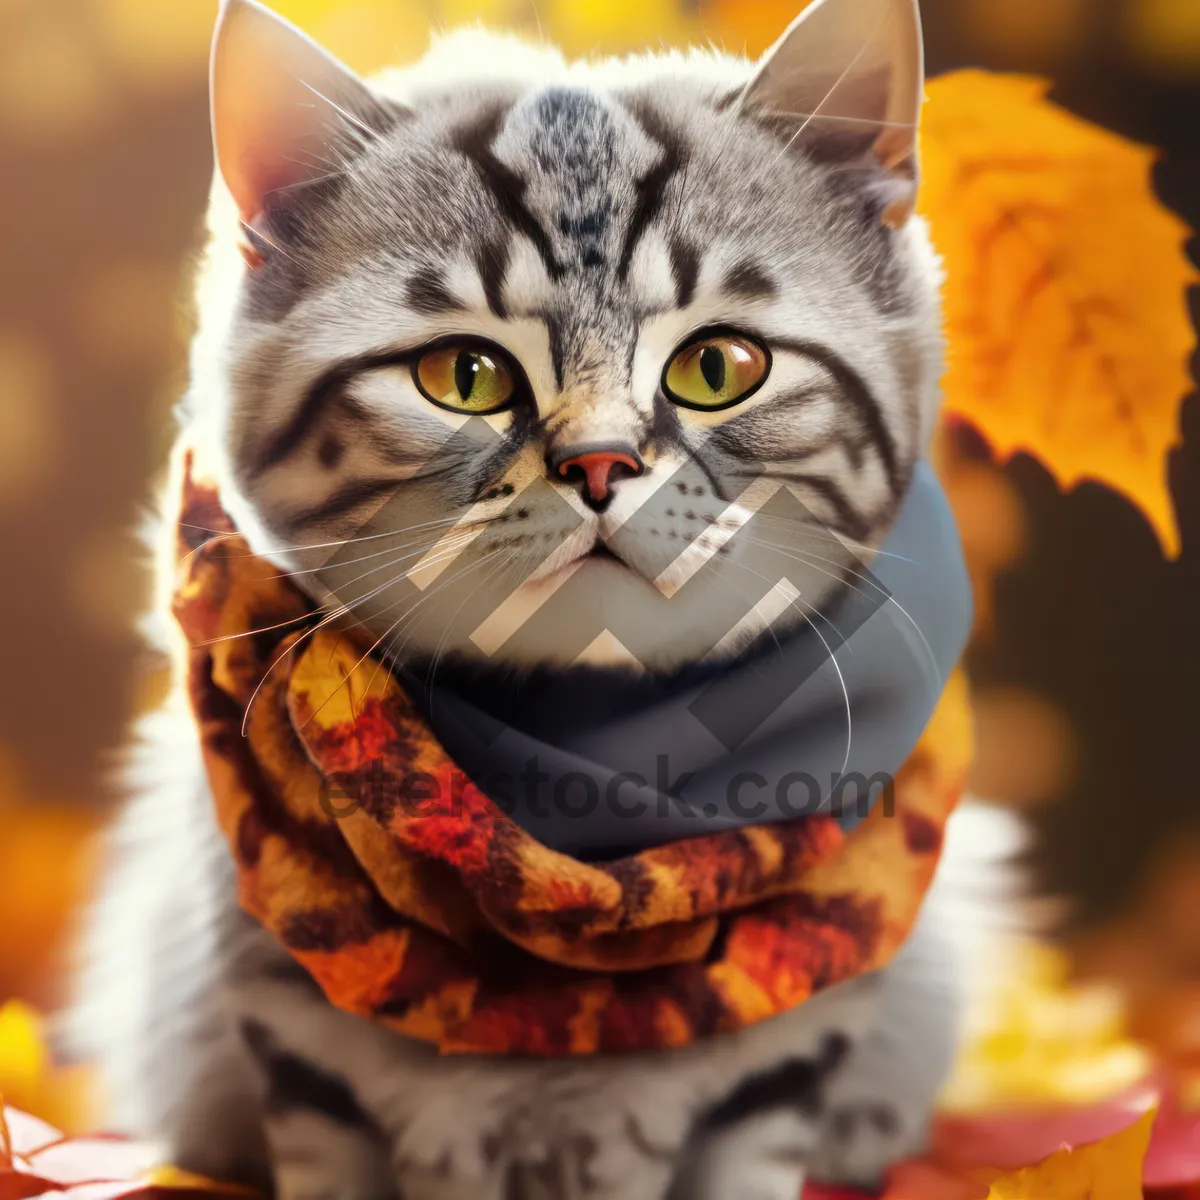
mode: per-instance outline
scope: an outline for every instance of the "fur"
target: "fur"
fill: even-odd
[[[219,476],[223,500],[254,546],[305,581],[319,600],[354,608],[393,657],[482,656],[477,630],[445,617],[485,579],[500,578],[510,628],[520,628],[568,569],[592,571],[596,588],[647,628],[648,669],[678,670],[712,644],[700,607],[657,627],[644,588],[674,586],[646,545],[624,543],[618,564],[591,555],[677,470],[697,464],[708,490],[665,514],[660,536],[686,542],[689,521],[701,529],[693,554],[717,554],[722,521],[736,525],[746,477],[759,472],[790,485],[831,539],[868,557],[884,536],[934,424],[941,362],[936,263],[920,220],[886,224],[892,181],[853,145],[832,148],[794,114],[749,108],[750,64],[714,53],[664,54],[618,62],[568,63],[557,53],[471,30],[440,42],[420,65],[337,95],[339,122],[318,164],[241,220],[221,178],[214,188],[181,436]],[[806,1175],[867,1185],[922,1142],[929,1111],[952,1054],[959,1004],[953,890],[937,884],[909,944],[886,971],[831,989],[779,1019],[684,1050],[635,1058],[532,1062],[448,1058],[332,1008],[272,940],[237,911],[230,862],[216,828],[190,719],[179,698],[142,726],[130,802],[113,835],[110,871],[93,919],[72,1027],[77,1045],[100,1059],[117,1127],[163,1140],[174,1162],[210,1176],[273,1184],[284,1199],[401,1197],[405,1200],[740,1200],[794,1200]],[[457,444],[465,420],[426,402],[407,367],[430,339],[467,334],[496,341],[525,374],[525,405],[483,419],[489,435]],[[732,325],[772,346],[771,374],[745,403],[712,414],[673,407],[659,390],[663,365],[694,331]],[[448,526],[474,537],[474,560],[524,565],[514,578],[449,571],[422,612],[370,597],[373,566],[331,574],[330,546],[389,560],[434,552]],[[646,466],[597,510],[576,484],[546,468],[560,448],[614,441],[630,446]],[[569,665],[579,654],[552,627],[532,639],[495,638],[510,669]],[[977,879],[981,862],[952,838],[947,871]],[[817,569],[813,604],[833,596],[837,574]],[[415,512],[439,533],[414,540]],[[735,655],[762,627],[720,646]],[[599,647],[599,662],[613,667],[619,647]]]

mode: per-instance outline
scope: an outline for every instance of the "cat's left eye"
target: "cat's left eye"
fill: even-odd
[[[474,415],[484,415],[496,412],[505,407],[513,397],[516,387],[513,373],[498,350],[494,351],[489,347],[450,344],[437,347],[422,354],[413,365],[413,377],[418,389],[432,403],[452,411]]]
[[[672,401],[685,407],[710,411],[726,408],[745,400],[764,383],[770,365],[768,351],[755,340],[745,335],[732,332],[711,332],[696,338],[677,351],[665,368],[662,381],[663,390]]]

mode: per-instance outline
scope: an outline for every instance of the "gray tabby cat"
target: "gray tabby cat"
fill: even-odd
[[[555,52],[471,31],[441,41],[419,65],[366,84],[252,0],[225,0],[214,45],[212,106],[218,166],[183,435],[219,470],[223,502],[250,540],[324,600],[356,606],[375,593],[369,564],[333,589],[315,568],[405,488],[449,529],[469,511],[478,560],[535,562],[511,594],[513,626],[575,569],[614,604],[638,613],[645,586],[634,544],[623,561],[593,551],[664,478],[706,444],[735,475],[740,464],[766,464],[833,533],[867,552],[883,540],[934,424],[941,364],[936,261],[913,205],[922,55],[915,0],[817,0],[757,66],[710,52],[569,65]],[[115,834],[113,873],[99,907],[75,1023],[85,1046],[101,1056],[117,1125],[163,1139],[174,1162],[210,1175],[273,1183],[283,1200],[575,1200],[795,1200],[806,1176],[873,1185],[890,1162],[917,1149],[953,1049],[957,1004],[944,883],[935,886],[914,936],[888,969],[827,991],[783,1017],[676,1052],[563,1061],[450,1058],[333,1008],[270,937],[236,910],[231,863],[216,828],[191,722],[179,697],[144,727],[137,792]],[[394,657],[480,654],[439,601],[397,619],[384,604],[367,613]],[[656,669],[673,670],[700,654],[700,607],[655,629]],[[712,488],[671,512],[671,539],[719,525],[727,502]],[[423,467],[473,417],[497,435],[462,445],[432,483]],[[564,649],[550,632],[512,665],[563,664]],[[590,655],[601,667],[619,661],[620,647],[599,643]],[[547,502],[509,500],[535,477]],[[576,523],[562,535],[563,500]]]

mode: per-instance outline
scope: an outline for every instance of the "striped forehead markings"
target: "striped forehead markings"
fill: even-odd
[[[663,206],[666,189],[673,176],[684,166],[686,158],[681,145],[649,107],[641,105],[629,110],[648,138],[660,151],[658,161],[635,183],[636,199],[618,266],[618,278],[624,282],[627,278],[638,243]]]
[[[618,129],[608,108],[593,94],[581,88],[551,87],[539,92],[533,102],[528,147],[535,171],[550,181],[554,202],[551,218],[553,228],[573,262],[586,269],[603,267],[615,209],[613,196],[614,170],[617,164]]]
[[[510,223],[532,242],[539,254],[551,279],[558,282],[566,271],[555,255],[551,238],[524,201],[528,182],[496,157],[492,145],[500,130],[507,110],[499,105],[478,122],[462,130],[454,139],[455,148],[472,162],[482,183],[488,190],[500,211]]]
[[[550,176],[563,201],[552,215],[553,230],[543,225],[525,200],[531,182],[495,155],[494,144],[512,110],[498,105],[478,121],[462,129],[454,139],[455,148],[471,161],[481,182],[508,223],[533,243],[552,281],[559,282],[569,269],[554,245],[559,238],[574,250],[578,264],[588,269],[605,265],[604,245],[610,233],[614,214],[611,173],[616,166],[616,134],[612,117],[597,98],[579,89],[555,88],[536,97],[528,148],[538,169]],[[634,201],[616,264],[617,279],[625,283],[638,243],[661,211],[669,182],[687,161],[679,142],[650,108],[641,103],[627,110],[659,154],[652,167],[633,181]],[[495,264],[493,260],[489,307],[496,311]]]

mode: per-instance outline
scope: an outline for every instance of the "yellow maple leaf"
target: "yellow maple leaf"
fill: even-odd
[[[1126,1129],[1100,1141],[1075,1148],[1064,1148],[1036,1165],[1003,1175],[991,1181],[987,1200],[1142,1200],[1142,1167],[1156,1114],[1152,1110]]]
[[[1195,342],[1185,291],[1198,278],[1183,252],[1188,226],[1156,201],[1150,181],[1155,152],[1083,120],[1044,99],[1048,84],[1035,78],[963,70],[931,81],[922,123],[922,207],[949,274],[943,295],[950,356],[945,382],[947,410],[971,420],[1003,457],[1024,449],[1036,455],[1064,487],[1092,478],[1123,492],[1144,510],[1168,554],[1178,553],[1179,539],[1166,482],[1166,452],[1177,439],[1178,406],[1191,387],[1187,363]]]
[[[883,1200],[1143,1200],[1141,1177],[1156,1113],[1152,1110],[1124,1129],[1101,1140],[1062,1149],[1031,1166],[1004,1172],[986,1168],[965,1168],[933,1158],[908,1160],[893,1168]]]

